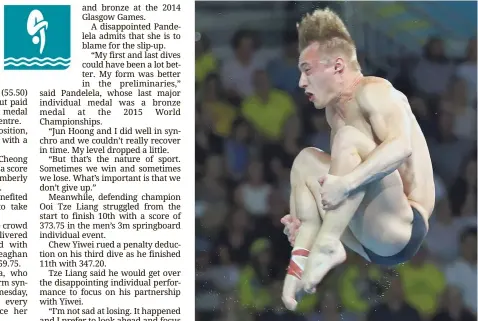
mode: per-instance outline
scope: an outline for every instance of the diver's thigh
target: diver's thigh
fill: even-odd
[[[403,186],[398,172],[394,172],[380,181],[372,183],[367,187],[367,192],[362,203],[353,219],[349,224],[349,228],[362,245],[379,255],[384,256],[390,256],[399,252],[406,246],[410,239],[412,228],[413,213],[407,198],[403,192]]]

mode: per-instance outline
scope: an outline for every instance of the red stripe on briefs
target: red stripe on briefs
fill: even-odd
[[[299,256],[308,257],[309,253],[309,251],[305,249],[295,249],[297,250],[293,250],[291,254],[294,256],[295,254],[295,256]]]
[[[289,266],[287,270],[287,274],[290,275],[297,277],[298,279],[302,279],[301,278],[303,271],[295,262],[291,260]]]

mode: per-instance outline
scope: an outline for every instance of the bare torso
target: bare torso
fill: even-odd
[[[395,91],[396,99],[402,101],[401,106],[406,109],[406,113],[409,118],[411,125],[412,154],[398,169],[403,184],[404,192],[411,205],[414,205],[426,218],[430,217],[434,207],[435,199],[435,189],[432,165],[427,144],[424,136],[412,112],[407,99],[402,93],[395,89],[390,89]],[[357,101],[354,97],[350,97],[341,111],[333,108],[326,108],[326,116],[332,132],[332,137],[342,126],[351,126],[357,129],[374,141],[378,145],[381,143],[374,134],[370,123],[359,107]],[[359,87],[371,82],[387,81],[380,78],[372,77],[364,77],[357,85],[355,90],[359,90]]]

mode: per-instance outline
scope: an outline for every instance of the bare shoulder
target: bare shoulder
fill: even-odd
[[[364,77],[357,87],[355,98],[360,108],[365,111],[369,111],[378,108],[382,110],[395,105],[405,103],[409,103],[405,95],[394,87],[388,80],[378,77]]]
[[[390,82],[384,78],[372,76],[365,76],[360,82],[361,85],[383,85],[392,86]]]
[[[355,96],[359,103],[367,103],[374,99],[374,97],[383,96],[385,92],[390,92],[393,88],[391,83],[385,79],[378,77],[364,77],[359,83],[357,87]]]

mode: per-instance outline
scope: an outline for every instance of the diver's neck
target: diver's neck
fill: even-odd
[[[354,72],[343,76],[343,82],[337,97],[332,105],[339,110],[343,109],[348,102],[352,99],[356,90],[357,86],[364,77],[362,73],[360,71]]]

